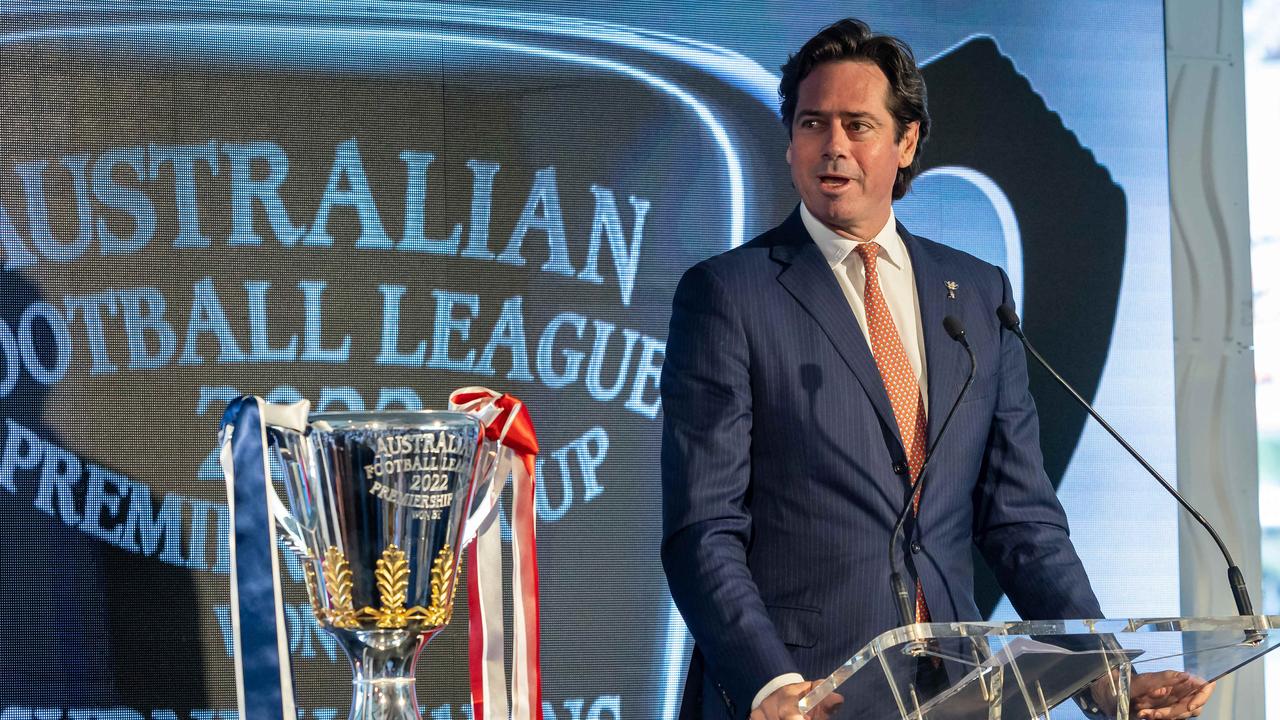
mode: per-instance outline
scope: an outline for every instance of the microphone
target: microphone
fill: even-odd
[[[1022,343],[1028,352],[1133,458],[1137,460],[1148,473],[1202,526],[1206,529],[1219,548],[1228,566],[1228,579],[1239,616],[1253,616],[1254,612],[1242,571],[1235,563],[1228,549],[1216,530],[1204,516],[1197,510],[1140,454],[1063,378],[1052,368],[1044,357],[1032,346],[1021,328],[1019,318],[1011,306],[1003,304],[996,309],[997,317],[1004,328],[1012,332]]]
[[[965,349],[971,351],[970,346],[965,335],[965,330],[962,323],[954,316],[949,315],[944,317],[943,322],[944,329],[952,339],[962,344]]]
[[[912,493],[900,512],[892,532],[889,546],[890,584],[896,600],[901,626],[914,625],[915,615],[906,586],[897,568],[897,539],[911,510],[916,507],[921,495],[926,470],[932,457],[960,403],[972,384],[976,373],[976,358],[966,337],[962,321],[949,315],[943,318],[943,326],[948,335],[963,346],[969,356],[970,368],[968,376],[943,422],[932,446],[928,448],[915,481]],[[906,649],[907,653],[918,655],[924,650],[921,643],[910,643]]]

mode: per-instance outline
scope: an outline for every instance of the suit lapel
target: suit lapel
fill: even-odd
[[[865,338],[833,273],[821,251],[805,229],[797,208],[780,228],[790,242],[773,246],[770,256],[785,265],[778,277],[779,281],[818,323],[862,386],[876,412],[900,440],[901,436],[880,374]]]
[[[938,432],[967,375],[968,363],[962,347],[948,336],[943,326],[943,318],[950,313],[961,320],[958,301],[948,297],[946,282],[955,279],[949,276],[925,243],[914,237],[899,222],[897,229],[910,254],[918,299],[924,340],[928,394],[928,447],[932,447]]]

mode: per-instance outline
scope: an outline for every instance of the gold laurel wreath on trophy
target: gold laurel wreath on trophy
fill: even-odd
[[[420,622],[430,626],[444,626],[451,618],[454,595],[454,553],[448,545],[442,547],[433,563],[431,571],[431,606],[405,608],[409,575],[405,553],[392,543],[383,552],[375,567],[375,575],[381,607],[354,608],[352,597],[352,573],[344,552],[331,545],[326,551],[321,565],[330,608],[323,607],[315,587],[316,581],[315,572],[310,564],[306,565],[306,581],[313,611],[319,623],[330,622],[335,628],[352,629],[361,627],[363,621],[373,620],[378,628],[398,629],[406,627],[412,622]]]

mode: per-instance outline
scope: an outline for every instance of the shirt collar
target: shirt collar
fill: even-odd
[[[800,206],[800,215],[805,226],[831,267],[842,264],[854,250],[858,242],[837,233],[814,216],[802,202]],[[879,244],[881,248],[880,257],[899,268],[905,267],[906,247],[896,229],[896,217],[891,205],[888,219],[884,227],[870,240]]]

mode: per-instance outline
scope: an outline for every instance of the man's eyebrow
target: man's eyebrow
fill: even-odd
[[[823,111],[815,109],[804,109],[796,112],[794,117],[831,117],[836,116],[853,119],[875,119],[874,114],[866,111]]]

